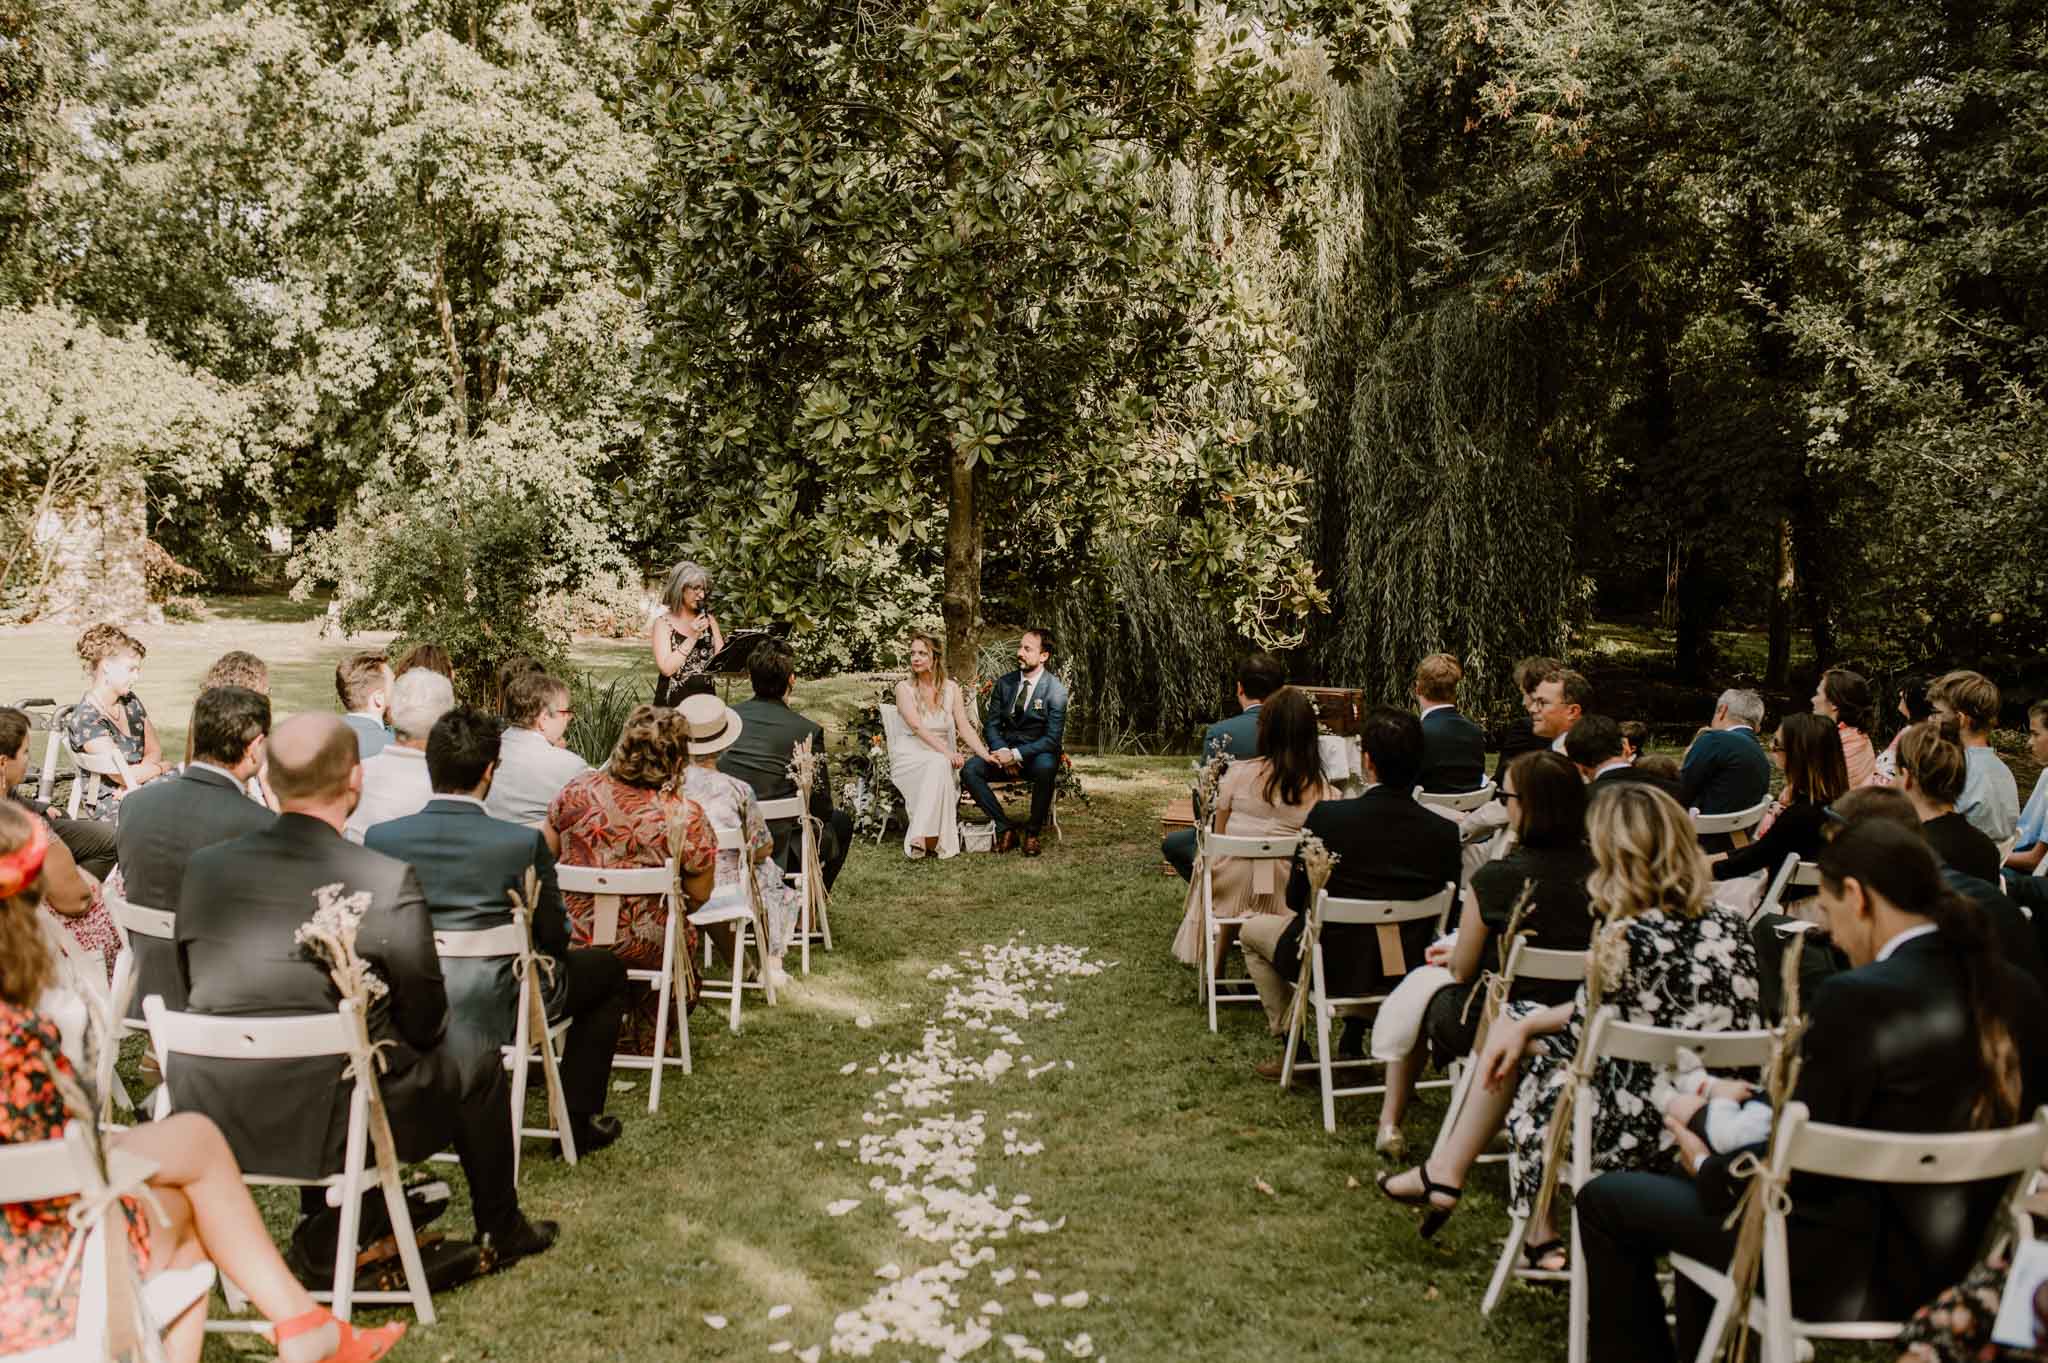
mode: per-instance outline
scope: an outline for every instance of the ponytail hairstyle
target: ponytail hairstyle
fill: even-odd
[[[1840,668],[1830,668],[1822,675],[1821,688],[1829,704],[1835,707],[1837,721],[1840,725],[1863,732],[1869,731],[1874,705],[1871,690],[1866,679],[1860,673]]]
[[[1967,759],[1959,742],[1953,721],[1928,720],[1908,727],[1900,735],[1897,751],[1897,764],[1900,772],[1910,774],[1915,784],[1933,805],[1952,807],[1960,797],[1967,780]]]
[[[1981,1071],[1980,1088],[1972,1104],[1971,1121],[1977,1130],[2009,1125],[2019,1119],[2022,1094],[2020,1056],[2007,1020],[2011,1007],[2011,989],[1984,914],[1977,906],[1948,887],[1924,838],[1886,818],[1864,818],[1850,825],[1822,849],[1817,860],[1825,889],[1838,895],[1849,878],[1903,912],[1931,919],[1962,975],[1970,1028],[1977,1041]]]
[[[1810,712],[1788,714],[1778,729],[1777,736],[1784,752],[1786,784],[1811,803],[1826,806],[1848,791],[1849,783],[1845,757],[1836,720]]]

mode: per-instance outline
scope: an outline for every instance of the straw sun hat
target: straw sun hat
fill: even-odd
[[[707,756],[724,750],[732,745],[742,733],[744,725],[740,716],[714,694],[698,694],[687,697],[677,707],[688,733],[689,749],[692,758]]]

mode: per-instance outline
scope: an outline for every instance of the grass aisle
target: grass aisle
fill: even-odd
[[[1036,1063],[1073,1060],[1028,1081],[1022,1063],[991,1085],[960,1083],[950,1110],[986,1109],[988,1136],[972,1186],[1030,1195],[1032,1216],[1067,1219],[1062,1230],[995,1241],[996,1258],[959,1285],[961,1324],[987,1299],[1007,1308],[975,1358],[1011,1359],[1001,1335],[1020,1332],[1058,1361],[1062,1340],[1087,1331],[1097,1358],[1562,1358],[1562,1302],[1543,1291],[1515,1289],[1491,1323],[1476,1307],[1502,1228],[1499,1171],[1485,1171],[1437,1246],[1422,1244],[1409,1217],[1373,1192],[1368,1103],[1340,1110],[1340,1134],[1324,1136],[1312,1096],[1284,1097],[1250,1070],[1271,1049],[1249,1010],[1234,1010],[1212,1038],[1193,1003],[1192,977],[1167,952],[1179,907],[1177,883],[1156,873],[1156,811],[1185,775],[1181,760],[1083,759],[1096,807],[1069,817],[1066,841],[1035,862],[1016,856],[906,865],[893,845],[858,848],[835,897],[836,950],[779,1010],[749,1009],[744,1034],[733,1038],[707,1008],[696,1017],[696,1074],[665,1087],[662,1115],[646,1116],[643,1089],[613,1099],[628,1124],[625,1139],[578,1171],[530,1158],[523,1193],[529,1211],[564,1222],[564,1243],[544,1256],[443,1298],[443,1324],[408,1338],[399,1359],[597,1360],[665,1357],[767,1359],[771,1343],[829,1347],[835,1316],[863,1305],[881,1285],[875,1268],[893,1262],[906,1272],[947,1260],[947,1247],[903,1235],[857,1156],[873,1094],[890,1076],[841,1075],[845,1063],[917,1050],[949,987],[927,973],[989,943],[1072,944],[1116,968],[1045,985],[1065,1015],[1012,1023]],[[1087,1307],[1033,1307],[1031,1293],[1083,1291]],[[1003,1042],[961,1029],[958,1053],[979,1060]],[[1028,1158],[1003,1154],[1003,1128],[1044,1149]],[[988,1270],[1002,1264],[1042,1274],[994,1287]],[[874,1358],[932,1358],[931,1351],[882,1344]],[[850,1197],[863,1205],[836,1219],[824,1207]]]

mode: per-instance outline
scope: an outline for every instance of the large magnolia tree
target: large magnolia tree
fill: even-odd
[[[653,336],[643,380],[660,452],[651,486],[673,512],[676,535],[717,566],[748,608],[805,622],[857,614],[876,582],[853,566],[894,545],[900,562],[942,577],[950,668],[970,676],[986,563],[1004,579],[1006,605],[1041,608],[1089,571],[1106,543],[1185,573],[1246,635],[1274,642],[1294,637],[1320,597],[1299,540],[1301,474],[1263,456],[1262,432],[1305,406],[1291,332],[1279,310],[1235,283],[1233,240],[1199,235],[1171,203],[1176,169],[1235,197],[1250,215],[1278,213],[1313,161],[1315,122],[1308,100],[1283,81],[1281,30],[1220,24],[1179,3],[940,0],[885,5],[781,0],[659,0],[644,17],[630,122],[656,149],[643,192],[621,227],[624,257],[639,279]],[[1361,25],[1353,15],[1345,36],[1361,50],[1399,38],[1398,25]]]

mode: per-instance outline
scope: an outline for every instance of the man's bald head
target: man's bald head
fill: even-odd
[[[273,729],[269,737],[267,781],[281,804],[323,804],[344,798],[350,784],[350,773],[359,763],[356,733],[336,715],[307,713],[290,717]]]

